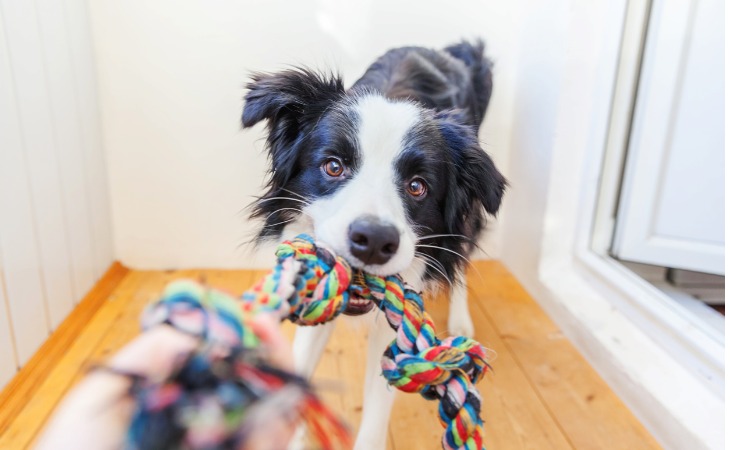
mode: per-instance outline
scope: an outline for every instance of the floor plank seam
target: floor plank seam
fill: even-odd
[[[577,448],[570,436],[564,428],[536,385],[518,356],[518,352],[515,352],[508,340],[501,339],[503,344],[521,371],[525,376],[528,383],[558,429],[572,449],[576,450]],[[501,331],[494,320],[488,312],[486,307],[483,304],[483,302],[478,301],[474,302],[484,315],[484,316],[491,326],[501,335]]]

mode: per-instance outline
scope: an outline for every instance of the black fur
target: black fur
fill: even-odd
[[[304,68],[297,68],[275,74],[256,73],[247,87],[248,91],[244,98],[245,104],[242,115],[242,122],[244,129],[250,127],[263,120],[267,119],[268,131],[267,146],[270,163],[270,169],[267,193],[253,205],[252,218],[264,218],[264,224],[258,236],[258,240],[279,237],[285,225],[297,216],[296,210],[301,208],[301,202],[283,199],[285,197],[297,197],[292,191],[297,192],[297,184],[291,182],[301,169],[300,160],[303,156],[302,138],[310,133],[330,105],[342,98],[345,92],[342,80],[339,76],[314,72]]]
[[[354,90],[366,88],[377,90],[389,98],[401,98],[414,100],[431,109],[440,110],[455,108],[465,111],[466,121],[477,130],[484,117],[491,96],[492,84],[491,62],[484,57],[484,43],[478,40],[474,45],[464,42],[447,47],[442,52],[419,47],[406,47],[391,50],[376,60],[353,86]]]
[[[359,150],[356,135],[358,116],[352,105],[357,96],[375,92],[392,99],[408,99],[422,105],[421,121],[408,135],[404,151],[396,163],[396,170],[402,181],[416,175],[422,176],[429,186],[429,195],[418,201],[402,191],[401,195],[411,223],[417,230],[417,235],[438,234],[460,235],[424,239],[420,244],[439,246],[447,250],[425,247],[417,249],[438,261],[438,270],[430,267],[426,274],[428,279],[443,280],[442,271],[451,281],[465,262],[486,222],[486,215],[496,215],[507,183],[490,158],[479,146],[477,131],[486,111],[492,91],[491,63],[483,56],[483,42],[474,45],[464,42],[437,51],[416,47],[394,49],[379,58],[347,92],[337,76],[317,74],[306,69],[295,69],[276,74],[256,74],[248,87],[242,119],[244,127],[249,127],[264,119],[268,121],[268,148],[271,164],[271,170],[267,193],[253,205],[252,217],[265,219],[258,238],[278,238],[287,222],[296,218],[302,206],[299,201],[279,197],[316,199],[334,193],[343,183],[324,182],[319,167],[328,156],[340,157],[353,172],[357,171]]]
[[[469,120],[461,110],[449,110],[434,113],[409,135],[405,151],[396,166],[402,179],[407,180],[416,175],[422,176],[431,188],[427,197],[420,202],[403,193],[402,197],[412,223],[425,229],[419,235],[453,235],[425,239],[419,243],[435,247],[422,247],[417,250],[433,258],[440,263],[439,269],[453,281],[456,270],[462,268],[467,258],[476,246],[476,241],[486,225],[486,213],[496,216],[506,185],[506,181],[491,159],[481,148]],[[428,267],[427,278],[437,280],[444,277],[434,268]]]

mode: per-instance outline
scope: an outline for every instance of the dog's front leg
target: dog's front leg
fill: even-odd
[[[334,320],[321,325],[313,326],[297,326],[292,346],[294,361],[295,371],[309,380],[311,378],[319,362],[335,326]],[[306,427],[300,424],[295,432],[288,446],[288,450],[302,450],[306,448]]]
[[[389,386],[381,373],[381,360],[385,350],[395,337],[395,333],[390,327],[382,312],[376,311],[374,324],[371,328],[368,340],[368,347],[365,378],[362,417],[359,430],[354,447],[355,450],[385,450],[387,439],[390,414],[395,395],[395,388]]]
[[[457,336],[474,337],[474,325],[468,308],[466,278],[462,270],[458,270],[450,294],[449,316],[447,326],[450,335]]]
[[[296,372],[308,379],[312,376],[320,360],[329,339],[334,329],[334,321],[315,326],[297,326],[292,346],[294,358],[294,364]]]

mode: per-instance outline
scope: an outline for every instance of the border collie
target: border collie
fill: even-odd
[[[348,260],[352,266],[380,275],[400,274],[417,290],[435,286],[451,286],[450,333],[473,336],[473,325],[467,308],[463,269],[489,216],[497,213],[507,183],[478,142],[477,132],[486,112],[492,89],[491,63],[484,55],[482,41],[473,44],[462,42],[438,51],[415,46],[393,49],[375,61],[352,87],[346,90],[340,77],[299,68],[272,74],[255,74],[248,85],[242,117],[244,129],[266,119],[268,127],[267,148],[271,165],[267,192],[253,204],[252,216],[264,222],[257,237],[258,242],[292,237],[306,231]],[[363,417],[355,449],[384,449],[394,392],[379,375],[381,353],[395,336],[382,315],[374,314],[369,337]],[[312,374],[334,327],[331,323],[323,326],[298,328],[294,343],[295,365],[306,377]],[[351,301],[346,314],[353,315],[373,314],[373,302],[360,299]]]

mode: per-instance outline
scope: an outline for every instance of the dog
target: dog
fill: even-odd
[[[497,216],[507,182],[480,144],[477,135],[492,93],[492,63],[484,54],[484,43],[461,42],[441,50],[413,47],[394,48],[378,58],[348,90],[339,76],[297,67],[277,73],[255,73],[248,84],[242,116],[244,129],[266,120],[268,127],[266,146],[271,166],[266,193],[253,203],[251,217],[263,222],[255,241],[279,240],[305,231],[347,259],[352,266],[377,275],[401,274],[417,291],[448,286],[451,290],[449,332],[472,337],[473,327],[467,305],[464,269],[489,216]],[[374,314],[374,303],[365,299],[352,299],[345,313],[352,316],[371,315],[362,422],[355,444],[355,449],[384,449],[394,392],[379,375],[382,352],[395,336],[382,315]],[[312,375],[334,326],[330,323],[319,327],[298,327],[294,342],[295,367],[305,376]]]

